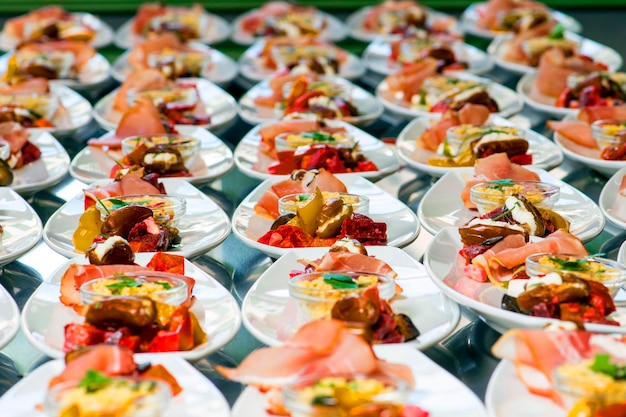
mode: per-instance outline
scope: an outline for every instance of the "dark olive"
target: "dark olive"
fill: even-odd
[[[127,238],[130,231],[135,225],[150,217],[152,217],[153,213],[151,209],[144,206],[134,205],[126,206],[114,211],[108,216],[106,218],[101,228],[102,234],[109,236],[120,236],[124,238]]]
[[[512,311],[517,313],[524,314],[524,313],[520,308],[517,302],[517,298],[515,297],[509,296],[508,294],[504,294],[501,303],[501,308],[508,311]]]
[[[88,249],[87,254],[90,264],[97,265],[109,265],[120,264],[133,265],[134,263],[135,255],[133,250],[125,239],[121,239],[117,240],[112,244],[110,248],[101,259],[96,253],[96,248],[100,245],[107,244],[108,240],[116,238],[110,238],[103,242],[95,243]]]
[[[31,65],[24,69],[25,73],[34,77],[42,77],[48,79],[54,79],[58,78],[57,71],[52,67],[44,65]]]
[[[271,226],[271,230],[276,230],[278,227],[286,224],[293,219],[296,215],[295,213],[288,213],[278,217],[273,223]]]
[[[405,341],[409,341],[419,337],[420,333],[419,331],[412,321],[410,317],[402,313],[394,315],[394,320],[396,323],[396,327],[403,336]]]
[[[0,186],[7,186],[11,184],[12,184],[14,178],[12,169],[11,168],[5,160],[1,159],[0,160]]]
[[[380,313],[379,307],[368,298],[362,295],[345,297],[335,302],[331,311],[331,318],[344,321],[353,322],[361,322],[370,325],[375,324],[378,320]]]
[[[466,245],[479,245],[490,239],[516,234],[524,235],[526,242],[529,238],[528,235],[522,231],[504,226],[476,224],[471,226],[461,226],[459,229],[459,233],[461,237],[461,241]]]
[[[104,298],[91,304],[88,308],[85,317],[85,322],[101,328],[111,328],[127,327],[136,329],[144,327],[153,323],[157,316],[157,310],[154,301],[147,297],[123,296],[115,296],[117,297]]]

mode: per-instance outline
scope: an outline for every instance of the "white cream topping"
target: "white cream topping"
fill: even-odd
[[[511,224],[507,222],[489,219],[473,218],[468,224],[468,226],[482,225],[487,226],[505,227],[511,229],[520,231],[525,233],[525,230],[521,225]]]
[[[124,243],[128,245],[128,242],[123,238],[119,236],[111,236],[105,241],[101,243],[97,244],[93,252],[100,261],[105,257],[108,252],[112,250],[114,245],[117,243]]]
[[[535,235],[537,229],[537,225],[533,213],[528,210],[522,201],[513,196],[507,198],[505,205],[507,209],[511,210],[511,215],[515,221],[519,223],[528,225],[530,234]]]

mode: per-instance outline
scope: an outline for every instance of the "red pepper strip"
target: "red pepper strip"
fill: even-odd
[[[106,332],[92,325],[75,323],[71,323],[66,325],[64,330],[65,338],[63,349],[64,352],[68,352],[81,347],[99,344],[103,343]]]
[[[287,107],[285,113],[293,113],[296,109],[301,110],[305,110],[309,108],[308,103],[309,99],[315,97],[324,95],[322,91],[317,90],[313,90],[305,93],[301,95],[294,100],[292,105]]]
[[[151,269],[155,271],[172,273],[184,275],[184,257],[177,255],[167,253],[163,252],[157,252],[146,266]]]
[[[378,171],[378,167],[376,165],[373,161],[359,161],[357,164],[359,173],[360,172],[373,171]]]
[[[179,307],[172,315],[165,330],[160,330],[150,344],[147,350],[149,352],[184,351],[193,349],[194,346],[192,322],[188,308]]]
[[[517,155],[510,157],[510,161],[519,165],[531,165],[532,163],[532,155],[530,154],[519,154],[521,155]]]
[[[446,100],[442,100],[431,107],[429,111],[431,112],[438,113],[443,113],[449,109],[449,105],[444,101]]]

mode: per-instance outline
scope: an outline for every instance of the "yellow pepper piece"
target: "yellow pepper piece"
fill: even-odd
[[[577,402],[572,408],[567,415],[567,417],[592,417],[595,413],[595,411],[600,407],[596,400],[583,398],[583,399]]]
[[[92,244],[95,237],[97,237],[101,232],[102,221],[100,217],[100,213],[95,206],[87,208],[79,220],[79,224],[72,237],[72,241],[76,250],[83,253],[87,251]]]

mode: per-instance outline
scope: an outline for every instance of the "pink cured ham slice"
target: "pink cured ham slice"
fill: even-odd
[[[548,20],[550,21],[543,22],[532,28],[524,31],[516,35],[510,42],[507,49],[505,50],[503,58],[507,61],[518,62],[527,64],[529,57],[525,51],[523,45],[525,41],[535,38],[549,36],[557,22],[553,20]]]
[[[601,71],[605,69],[603,64],[595,63],[579,56],[566,57],[563,50],[556,48],[552,48],[542,54],[539,64],[536,81],[534,87],[541,95],[552,97],[558,97],[567,87],[567,81],[569,76],[576,75],[585,75],[595,71]]]
[[[405,100],[410,100],[413,95],[419,93],[422,84],[425,79],[436,74],[438,66],[438,61],[431,58],[426,58],[405,68],[404,68],[397,73],[389,76],[385,80],[387,84],[390,92],[394,93],[399,92],[403,92]]]
[[[2,122],[0,125],[0,137],[10,144],[11,155],[20,151],[28,141],[30,135],[26,129],[22,127],[19,123],[11,122]]]
[[[395,278],[397,274],[388,264],[376,258],[366,255],[342,251],[338,252],[327,252],[322,258],[313,261],[303,260],[297,261],[306,266],[311,265],[318,271],[358,271],[370,273],[379,273],[388,275]]]
[[[130,171],[118,181],[114,181],[108,184],[100,186],[95,186],[84,190],[85,198],[85,209],[92,205],[96,204],[99,198],[101,200],[105,198],[124,195],[143,194],[161,194],[161,190],[142,178],[144,174],[143,170]]]
[[[48,41],[45,43],[29,43],[18,47],[18,52],[23,52],[47,54],[57,51],[69,52],[74,55],[75,61],[73,67],[78,71],[87,64],[90,59],[96,55],[96,50],[86,42],[80,41],[61,40],[57,41]]]
[[[598,147],[596,140],[592,135],[591,126],[586,123],[578,121],[552,121],[550,120],[546,122],[548,128],[557,132],[566,138],[579,145],[596,150]]]
[[[45,94],[49,92],[48,80],[44,78],[38,77],[39,78],[34,78],[23,81],[16,85],[12,85],[0,84],[0,94],[12,95],[27,94],[34,94],[36,95]]]
[[[22,38],[25,34],[24,32],[25,27],[35,21],[53,19],[61,19],[69,13],[59,6],[47,6],[39,9],[34,10],[27,14],[10,19],[5,22],[4,31],[7,35],[18,38]]]
[[[321,127],[318,121],[307,119],[296,119],[292,120],[288,120],[280,121],[266,125],[259,129],[259,133],[262,141],[270,144],[272,149],[274,148],[274,140],[278,135],[283,133],[300,132],[319,130]]]
[[[446,111],[438,121],[433,124],[430,128],[426,129],[417,141],[417,145],[422,148],[435,152],[444,140],[447,134],[447,130],[452,127],[464,124],[483,125],[488,119],[490,115],[489,109],[485,106],[468,103],[463,106],[459,111],[450,110]]]
[[[622,179],[620,184],[619,193],[624,196],[626,196],[626,174]]]
[[[476,25],[483,29],[491,29],[496,25],[499,15],[516,8],[531,8],[540,10],[545,9],[545,5],[533,1],[499,0],[490,0],[479,9],[479,18]]]
[[[606,106],[602,107],[587,107],[583,108],[579,111],[578,118],[579,120],[589,124],[593,123],[595,121],[605,119],[626,119],[626,106]]]
[[[135,71],[128,75],[120,87],[114,98],[113,105],[113,109],[124,114],[130,107],[128,100],[128,95],[129,91],[140,92],[151,90],[161,89],[173,85],[173,82],[167,80],[163,74],[158,70],[150,68]]]
[[[148,61],[149,56],[154,53],[160,53],[166,49],[168,50],[180,52],[192,52],[196,50],[181,42],[173,32],[166,32],[161,34],[160,34],[135,46],[128,56],[128,61],[133,69],[142,69],[149,68]]]

